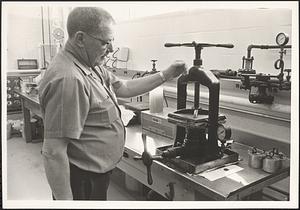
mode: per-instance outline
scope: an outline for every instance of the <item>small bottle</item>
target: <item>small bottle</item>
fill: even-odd
[[[150,91],[149,98],[149,105],[150,113],[159,113],[163,112],[163,87],[158,87]]]

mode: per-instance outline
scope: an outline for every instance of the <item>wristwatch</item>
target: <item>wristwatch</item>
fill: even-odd
[[[163,81],[164,83],[166,80],[166,79],[163,73],[164,72],[159,72],[159,74],[161,78]]]

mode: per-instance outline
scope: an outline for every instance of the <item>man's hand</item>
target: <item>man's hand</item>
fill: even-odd
[[[185,74],[187,71],[187,67],[184,61],[177,60],[172,64],[167,68],[167,69],[163,71],[164,77],[165,75],[166,80],[172,80],[172,79],[177,77],[181,74]]]

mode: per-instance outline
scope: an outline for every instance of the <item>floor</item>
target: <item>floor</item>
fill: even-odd
[[[41,156],[40,152],[42,144],[41,142],[37,143],[26,143],[22,137],[11,137],[7,142],[7,200],[52,200],[50,189],[46,179]],[[131,195],[132,194],[112,181],[109,188],[108,193],[108,200],[128,201],[137,199]]]
[[[40,151],[41,151],[42,143],[41,141],[33,143],[26,143],[24,139],[20,136],[16,136],[16,135],[7,140],[7,200],[52,200],[51,192],[45,175],[43,164]],[[112,180],[109,187],[108,194],[108,200],[115,201],[123,201],[142,200],[143,198],[135,193],[118,184]],[[13,116],[8,116],[8,119],[18,119],[17,115]]]

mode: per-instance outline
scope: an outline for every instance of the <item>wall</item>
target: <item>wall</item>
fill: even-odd
[[[115,48],[124,46],[129,48],[129,61],[126,68],[137,70],[150,70],[152,65],[150,60],[157,59],[157,69],[166,68],[173,60],[183,59],[191,66],[195,51],[191,48],[165,48],[164,43],[169,42],[176,42],[180,43],[193,41],[211,43],[231,43],[235,45],[234,49],[219,48],[206,48],[202,51],[203,67],[211,69],[225,69],[230,68],[234,70],[241,68],[242,58],[246,53],[248,44],[262,44],[275,45],[275,37],[280,32],[287,32],[290,36],[289,45],[292,41],[291,33],[292,13],[290,9],[191,9],[193,5],[182,6],[182,11],[175,11],[180,9],[175,6],[169,6],[169,12],[166,8],[167,4],[163,4],[159,7],[154,4],[148,4],[149,11],[143,13],[149,17],[142,17],[142,5],[131,5],[127,2],[123,4],[124,9],[120,11],[121,5],[107,4],[102,5],[116,17],[117,25]],[[16,58],[39,58],[38,47],[42,42],[42,36],[41,7],[43,6],[44,16],[44,40],[45,44],[54,43],[53,37],[49,41],[48,12],[49,7],[51,23],[50,22],[51,31],[54,26],[58,25],[65,29],[67,15],[73,5],[60,6],[56,5],[47,6],[40,4],[29,6],[15,4],[6,8],[7,17],[7,70],[17,68]],[[253,67],[258,72],[277,73],[273,66],[275,60],[279,58],[278,50],[269,50],[253,49],[254,63]],[[285,66],[289,69],[291,56],[290,49],[285,57]],[[160,8],[157,12],[154,8]],[[164,12],[166,14],[158,14]]]
[[[172,61],[179,59],[185,60],[190,66],[194,57],[194,49],[184,47],[170,48],[165,48],[164,45],[167,42],[184,43],[193,41],[207,43],[232,43],[235,47],[232,49],[211,47],[202,49],[203,67],[210,69],[229,69],[238,70],[242,64],[242,57],[246,55],[248,45],[252,44],[265,45],[276,45],[275,38],[279,32],[287,32],[290,36],[290,40],[289,44],[292,43],[291,31],[292,27],[292,12],[288,9],[197,9],[193,10],[185,10],[181,12],[175,12],[127,21],[120,22],[117,26],[116,39],[116,46],[127,46],[130,50],[130,56],[128,66],[129,69],[140,70],[152,70],[151,59],[157,59],[157,68],[160,69],[166,68]],[[279,57],[278,50],[269,50],[253,49],[254,63],[253,68],[260,72],[276,74],[279,73],[274,68],[274,63]],[[288,68],[291,64],[291,53],[288,49],[285,58],[285,66]]]
[[[64,41],[67,41],[66,24],[67,16],[72,7],[81,6],[99,6],[108,10],[118,22],[120,21],[129,20],[144,16],[149,16],[172,11],[182,10],[182,8],[191,8],[195,6],[195,4],[188,4],[184,2],[177,3],[171,7],[165,3],[148,2],[148,11],[143,10],[145,3],[129,2],[119,2],[115,3],[109,2],[94,2],[93,4],[84,2],[70,3],[63,2],[53,3],[38,2],[24,3],[18,2],[20,3],[6,3],[3,8],[5,19],[3,29],[6,43],[4,56],[7,61],[6,67],[7,71],[12,71],[17,69],[17,59],[24,58],[31,58],[39,60],[39,68],[42,67],[41,62],[43,61],[39,47],[43,43],[42,26],[42,12],[43,10],[44,38],[44,42],[46,45],[46,57],[48,61],[54,56],[53,54],[54,48],[50,50],[49,43],[53,44],[55,41],[51,34],[49,40],[49,23],[50,25],[50,35],[54,27],[60,27],[64,29],[65,35]]]
[[[61,7],[37,5],[31,5],[19,4],[21,5],[12,4],[5,7],[6,21],[4,24],[4,35],[7,42],[6,49],[7,71],[17,70],[17,60],[22,58],[27,59],[38,59],[39,63],[39,66],[41,66],[41,58],[39,46],[44,42],[46,44],[47,45],[56,43],[56,41],[51,34],[53,29],[56,27],[62,27],[65,31],[65,26],[66,16],[69,11],[69,7]],[[54,52],[49,50],[51,49],[46,47],[46,54],[49,58],[54,56]],[[43,42],[42,22],[42,9],[43,12],[44,41]]]
[[[17,69],[17,59],[25,58],[24,59],[28,58],[32,59],[38,57],[38,43],[40,43],[42,38],[41,33],[41,20],[40,7],[9,7],[7,11],[7,34],[6,32],[7,38],[7,61],[8,69]]]

